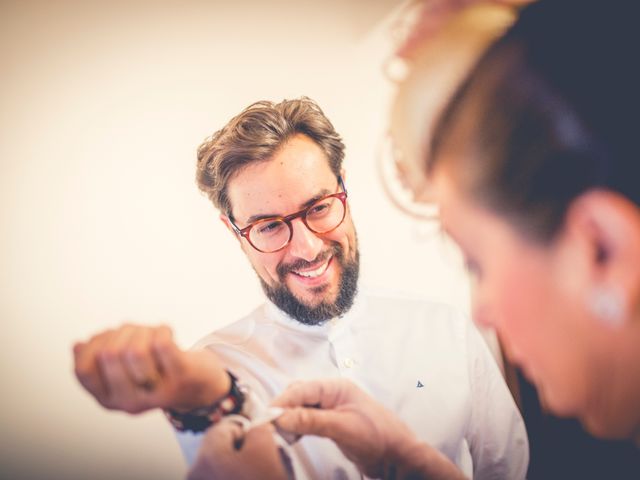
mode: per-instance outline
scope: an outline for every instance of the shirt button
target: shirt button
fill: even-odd
[[[346,358],[345,360],[344,358],[343,364],[345,367],[346,368],[352,368],[355,364],[354,360],[351,358]]]

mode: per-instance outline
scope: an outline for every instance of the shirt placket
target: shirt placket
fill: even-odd
[[[328,337],[332,352],[335,364],[338,369],[341,376],[348,378],[356,378],[359,370],[362,368],[361,356],[355,338],[348,325],[340,324],[333,326]]]

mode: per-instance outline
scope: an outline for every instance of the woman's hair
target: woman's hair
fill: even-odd
[[[638,28],[632,2],[624,0],[541,0],[523,9],[515,25],[484,54],[442,113],[434,131],[430,154],[426,160],[426,172],[431,174],[437,164],[451,163],[451,169],[462,189],[475,201],[506,217],[528,234],[541,241],[551,240],[563,222],[565,214],[572,200],[589,189],[600,188],[614,190],[640,205],[639,159],[631,144],[640,133],[638,90]]]
[[[267,161],[292,137],[298,134],[304,134],[316,143],[326,155],[332,172],[338,177],[340,174],[345,148],[341,138],[315,101],[305,97],[292,100],[285,100],[279,103],[260,101],[250,105],[198,147],[196,181],[201,191],[205,193],[219,210],[227,215],[231,215],[231,207],[228,195],[228,182],[244,168],[253,163]]]

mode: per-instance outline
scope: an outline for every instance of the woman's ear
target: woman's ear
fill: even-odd
[[[566,217],[565,226],[584,248],[588,255],[584,266],[587,276],[587,297],[588,307],[597,318],[609,323],[618,324],[631,317],[631,313],[640,301],[640,208],[625,197],[615,192],[604,190],[592,190],[583,194],[572,202]]]

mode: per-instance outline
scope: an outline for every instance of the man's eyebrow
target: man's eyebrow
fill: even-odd
[[[321,189],[316,195],[305,202],[300,206],[299,210],[307,208],[320,199],[325,196],[329,195],[334,192],[327,189]],[[262,214],[254,215],[249,217],[246,223],[248,225],[257,221],[270,218],[287,216],[275,213],[268,213],[266,214]],[[289,215],[290,213],[286,214]]]
[[[335,192],[333,192],[328,189],[322,189],[316,195],[301,205],[300,209],[303,209],[308,207],[322,198]]]

